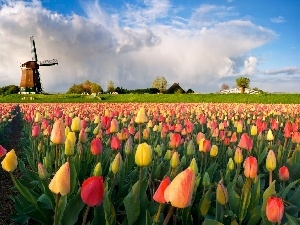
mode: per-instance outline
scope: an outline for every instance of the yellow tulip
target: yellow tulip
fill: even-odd
[[[67,162],[61,166],[54,176],[49,184],[49,188],[53,193],[58,194],[60,193],[63,196],[69,193],[70,191],[70,172],[69,163]]]
[[[147,122],[147,116],[146,118],[145,108],[143,107],[141,107],[138,112],[136,117],[135,120],[136,123],[141,124]]]
[[[146,143],[143,143],[138,145],[135,156],[135,161],[138,166],[147,166],[151,163],[152,157],[152,150],[151,146]]]
[[[269,150],[266,160],[266,167],[269,172],[274,170],[276,167],[276,158],[273,150]]]
[[[12,172],[17,168],[18,162],[17,157],[13,148],[12,150],[8,152],[5,156],[5,157],[1,163],[2,164],[2,168],[6,171],[8,172]]]
[[[112,171],[114,175],[121,169],[123,163],[121,153],[120,155],[120,151],[115,157],[112,163],[111,164],[111,171]]]

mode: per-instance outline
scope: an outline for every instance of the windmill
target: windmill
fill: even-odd
[[[41,93],[43,92],[43,88],[41,82],[39,70],[38,70],[40,66],[48,66],[57,65],[58,61],[55,59],[50,60],[38,61],[36,50],[35,43],[33,36],[31,38],[30,36],[31,48],[32,60],[24,63],[21,66],[22,76],[21,74],[20,92],[23,93]]]

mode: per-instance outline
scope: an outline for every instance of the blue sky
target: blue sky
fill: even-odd
[[[58,66],[40,68],[41,78],[46,92],[66,92],[70,85],[88,80],[99,83],[105,90],[110,79],[118,86],[129,89],[144,88],[150,87],[155,76],[165,76],[170,87],[176,81],[184,89],[192,88],[195,92],[209,93],[218,91],[223,83],[233,87],[237,77],[244,76],[249,77],[251,81],[250,86],[271,92],[299,92],[300,72],[300,0],[259,1],[225,0],[206,1],[188,0],[98,0],[40,0],[26,1],[0,0],[0,56],[2,60],[0,70],[0,86],[12,84],[19,85],[21,72],[19,65],[31,59],[29,37],[34,35],[39,60],[56,58],[59,62]]]

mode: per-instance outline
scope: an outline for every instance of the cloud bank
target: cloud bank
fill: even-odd
[[[98,1],[83,3],[84,16],[59,14],[43,7],[40,1],[35,0],[31,2],[19,1],[5,1],[0,4],[0,56],[2,60],[0,70],[0,86],[12,84],[19,85],[21,73],[19,65],[31,59],[29,37],[34,36],[37,49],[38,60],[42,60],[56,58],[60,64],[56,66],[40,68],[41,79],[46,92],[66,92],[71,85],[88,80],[99,83],[106,91],[107,83],[111,80],[118,86],[128,89],[145,88],[149,87],[156,76],[165,76],[170,87],[176,81],[185,89],[191,88],[197,92],[214,92],[219,90],[222,83],[227,79],[233,84],[238,75],[253,76],[254,82],[259,79],[258,74],[289,74],[292,68],[286,68],[286,72],[268,71],[262,72],[257,69],[258,61],[257,57],[248,53],[268,43],[278,36],[275,32],[267,28],[255,24],[249,20],[239,19],[237,14],[232,7],[213,5],[199,5],[189,17],[184,18],[179,15],[181,9],[173,6],[166,0],[145,0],[142,5],[135,5],[127,3],[121,10],[110,12],[102,7]],[[299,69],[294,68],[295,74],[299,74]]]

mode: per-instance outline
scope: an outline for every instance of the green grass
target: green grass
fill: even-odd
[[[258,103],[273,104],[277,103],[286,104],[300,104],[300,94],[260,94],[256,95],[242,94],[125,94],[113,95],[105,94],[98,97],[87,96],[75,94],[59,94],[37,95],[20,95],[16,94],[14,95],[10,95],[0,96],[0,103],[65,103],[70,103],[107,102],[113,102],[117,103],[126,102],[134,102],[171,103],[181,102],[192,103],[204,102],[223,103]]]

